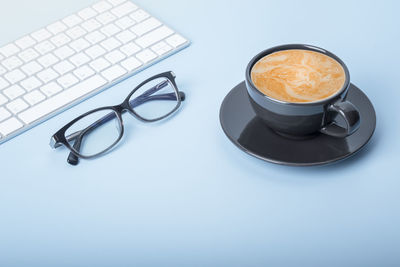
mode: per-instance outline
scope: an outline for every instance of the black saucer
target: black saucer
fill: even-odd
[[[352,84],[350,86],[347,99],[351,101],[359,110],[361,117],[361,124],[359,129],[351,136],[344,138],[335,138],[319,133],[309,139],[299,140],[290,139],[278,134],[265,125],[263,121],[256,116],[250,104],[244,81],[230,91],[223,101],[220,111],[220,123],[225,133],[230,140],[243,151],[258,158],[269,162],[286,165],[303,166],[319,165],[334,162],[349,157],[358,151],[368,143],[374,132],[376,125],[376,116],[374,108],[366,95],[362,91]]]

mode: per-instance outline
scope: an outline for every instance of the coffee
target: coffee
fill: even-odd
[[[346,75],[344,69],[341,64],[334,59],[321,53],[313,51],[298,49],[293,49],[289,50],[281,50],[265,56],[255,63],[251,70],[251,80],[259,91],[268,96],[278,100],[295,103],[308,102],[313,102],[330,97],[343,88],[346,79]]]

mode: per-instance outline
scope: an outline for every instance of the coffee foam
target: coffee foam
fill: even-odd
[[[343,67],[334,59],[321,53],[307,50],[293,49],[295,50],[283,50],[268,55],[259,60],[253,67],[251,71],[251,78],[254,84],[262,93],[275,99],[287,102],[312,102],[324,99],[334,94],[342,88],[345,82],[346,75]]]

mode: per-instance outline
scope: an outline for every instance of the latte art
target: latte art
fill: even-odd
[[[327,98],[339,91],[344,85],[346,76],[344,69],[341,64],[332,58],[321,53],[305,50],[293,49],[295,50],[283,50],[268,55],[259,60],[253,67],[251,71],[251,77],[252,81],[259,91],[266,95],[275,99],[287,102],[313,102]]]

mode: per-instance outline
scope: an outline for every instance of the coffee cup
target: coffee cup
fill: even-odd
[[[344,138],[354,133],[360,126],[360,116],[356,107],[346,99],[350,84],[350,75],[348,69],[342,60],[332,53],[324,49],[310,45],[298,44],[288,44],[274,47],[263,51],[254,57],[249,63],[246,69],[246,85],[251,105],[256,115],[264,121],[266,125],[276,132],[287,137],[300,138],[311,136],[320,133],[339,138]],[[251,77],[257,77],[256,73],[261,75],[263,84],[257,86]],[[263,90],[263,85],[273,87],[277,94]],[[274,68],[271,72],[260,73],[259,65],[269,71]],[[315,66],[321,63],[320,73],[316,73]],[[257,73],[252,69],[257,65]],[[290,77],[291,81],[285,81],[286,77]],[[324,95],[320,91],[328,92]],[[275,75],[279,78],[269,77]],[[295,60],[301,60],[300,64]],[[281,92],[278,90],[287,90]]]

